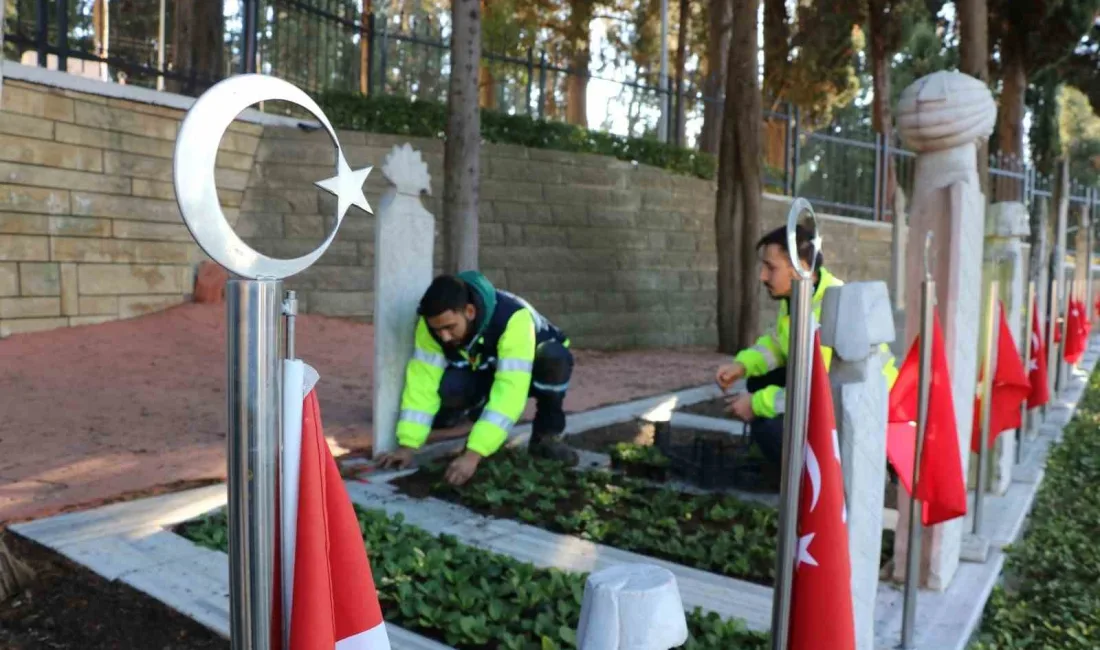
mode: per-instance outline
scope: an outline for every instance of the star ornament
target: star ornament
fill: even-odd
[[[373,167],[369,166],[365,168],[353,171],[348,164],[342,152],[338,150],[337,175],[314,184],[336,196],[338,201],[337,219],[341,221],[349,208],[354,205],[368,213],[374,214],[363,192],[363,186]]]

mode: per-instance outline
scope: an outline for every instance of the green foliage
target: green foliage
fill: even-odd
[[[669,465],[669,459],[656,447],[652,445],[644,445],[626,442],[614,444],[610,451],[610,456],[613,461],[617,460],[625,463],[632,463],[643,464],[658,467],[665,467]]]
[[[772,508],[720,494],[687,494],[602,471],[571,472],[560,463],[504,450],[482,464],[470,483],[457,489],[443,481],[444,460],[420,469],[432,483],[433,496],[457,502],[472,509],[497,516],[512,518],[567,534],[737,578],[769,585],[773,582],[777,531],[777,512]]]
[[[404,523],[401,516],[390,517],[383,511],[355,508],[371,565],[385,620],[464,650],[552,650],[576,648],[575,630],[579,619],[586,575],[540,568],[500,555],[462,545],[446,534],[438,537]],[[690,638],[683,650],[764,650],[767,636],[749,631],[738,621],[724,620],[712,613],[704,614],[698,609],[687,616]],[[206,547],[227,552],[226,519],[224,510],[185,526],[181,534]]]
[[[1030,524],[1022,540],[1007,549],[1005,585],[996,587],[987,606],[979,638],[970,650],[1001,650],[1034,649],[1085,650],[1100,647],[1100,591],[1095,587],[1100,579],[1100,547],[1097,543],[1100,518],[1100,380],[1099,373],[1093,375],[1075,418],[1066,429],[1063,441],[1055,446],[1049,454],[1044,481],[1031,512]]]
[[[585,129],[564,123],[540,121],[526,115],[512,115],[482,110],[481,115],[481,128],[484,141],[545,149],[610,156],[621,160],[632,161],[703,179],[714,179],[716,166],[715,157],[702,152],[667,145],[651,139],[631,138]],[[334,125],[338,128],[423,137],[443,138],[446,122],[446,105],[438,103],[412,100],[393,96],[363,96],[356,93],[332,91],[319,94],[317,101]]]

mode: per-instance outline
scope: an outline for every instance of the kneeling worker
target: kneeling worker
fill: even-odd
[[[574,362],[566,335],[521,298],[493,286],[481,273],[470,271],[435,278],[419,303],[413,358],[408,363],[396,435],[400,448],[379,458],[381,468],[402,468],[408,466],[433,429],[455,427],[464,416],[475,423],[467,440],[466,451],[450,464],[445,479],[453,485],[463,484],[472,476],[482,458],[494,454],[505,442],[511,428],[522,415],[529,397],[535,397],[536,410],[528,452],[575,465],[579,456],[557,439],[566,426],[563,402]]]
[[[729,398],[727,412],[748,425],[750,435],[765,457],[777,465],[781,465],[783,436],[783,416],[785,408],[786,362],[788,354],[790,323],[789,302],[797,272],[788,255],[786,226],[781,226],[762,237],[757,244],[761,263],[760,280],[767,289],[772,299],[780,301],[778,318],[774,328],[759,338],[755,345],[738,353],[732,363],[720,367],[715,378],[724,391],[739,379],[746,379],[746,392]],[[803,269],[813,271],[814,285],[812,308],[814,317],[819,323],[824,294],[829,287],[840,286],[844,283],[823,267],[823,255],[819,252],[813,257],[812,231],[799,225],[796,230],[796,246]],[[898,373],[893,356],[887,344],[879,346],[885,356],[883,372],[889,390],[893,385]],[[822,345],[821,350],[826,369],[830,365],[832,349]]]

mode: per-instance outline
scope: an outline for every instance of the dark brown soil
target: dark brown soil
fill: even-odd
[[[46,548],[7,531],[0,531],[0,539],[14,555],[30,565],[36,574],[35,581],[20,594],[0,604],[0,648],[7,650],[136,650],[229,650],[230,644],[228,640],[154,599],[120,582],[111,582]]]

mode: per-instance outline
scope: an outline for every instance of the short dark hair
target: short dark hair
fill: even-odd
[[[423,295],[419,304],[418,313],[425,318],[431,318],[448,311],[461,311],[471,302],[469,288],[463,280],[455,276],[449,275],[442,275],[435,278]]]
[[[818,251],[815,260],[809,259],[813,253],[813,245],[814,231],[804,225],[798,224],[795,231],[796,245],[799,258],[810,267],[810,271],[818,271],[824,263],[824,257],[822,252]],[[756,244],[757,251],[769,245],[778,245],[785,253],[787,249],[787,227],[783,225],[767,233]]]

